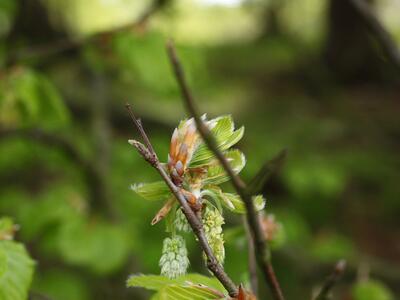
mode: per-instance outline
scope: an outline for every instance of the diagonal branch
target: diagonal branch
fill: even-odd
[[[382,50],[389,60],[398,71],[400,71],[400,52],[396,43],[396,42],[390,34],[381,23],[368,3],[364,0],[348,0],[349,2],[357,12],[363,21],[367,29],[375,38],[379,44]]]
[[[215,138],[204,124],[201,118],[191,93],[186,82],[185,76],[180,62],[177,56],[175,48],[172,41],[168,41],[167,46],[168,54],[187,109],[196,122],[197,129],[210,150],[214,153],[217,158],[230,178],[234,188],[245,204],[247,221],[254,241],[255,251],[258,264],[264,275],[265,279],[271,290],[274,299],[279,300],[283,300],[284,297],[270,260],[270,252],[264,235],[262,231],[258,216],[253,204],[252,195],[247,192],[245,183],[241,179],[233,170],[225,156],[218,148]]]
[[[346,268],[346,262],[345,260],[341,260],[337,262],[333,271],[326,279],[322,286],[320,291],[319,292],[316,296],[311,299],[315,300],[327,300],[328,298],[329,293],[334,286],[342,276]]]
[[[273,159],[269,160],[263,165],[250,182],[247,186],[247,192],[251,194],[255,194],[259,193],[268,180],[274,175],[279,172],[286,159],[288,150],[284,149],[277,154]],[[243,221],[245,228],[247,240],[249,241],[248,246],[248,252],[249,250],[248,259],[249,272],[250,278],[250,282],[253,294],[257,295],[258,293],[257,263],[254,251],[254,242],[252,239],[251,232],[244,216]]]
[[[248,193],[252,194],[256,194],[260,193],[264,185],[270,180],[272,176],[277,175],[285,162],[287,155],[287,149],[285,149],[280,151],[277,155],[270,160],[266,161],[264,164],[256,174],[250,181],[248,185],[247,184],[247,189]]]
[[[234,283],[226,273],[221,265],[217,260],[206,238],[202,223],[195,213],[190,207],[181,189],[174,184],[159,160],[141,123],[134,115],[130,105],[126,103],[126,107],[130,115],[135,126],[138,130],[146,145],[144,145],[139,142],[134,140],[130,140],[129,143],[134,146],[143,157],[147,161],[156,169],[180,204],[187,219],[193,231],[197,238],[202,249],[207,257],[207,268],[210,270],[226,289],[231,297],[234,297],[238,295],[238,289]]]
[[[247,220],[245,216],[243,216],[242,219],[243,226],[245,227],[246,240],[247,240],[248,248],[247,246],[248,252],[248,263],[249,279],[252,293],[255,295],[258,295],[259,287],[258,277],[257,274],[257,263],[255,253],[254,245],[254,241],[248,225]]]

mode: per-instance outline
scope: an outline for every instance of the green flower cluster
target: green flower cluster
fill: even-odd
[[[184,214],[181,209],[178,209],[176,212],[174,223],[176,230],[183,232],[190,232],[191,230],[191,228]]]
[[[163,244],[162,255],[159,264],[161,268],[161,274],[171,279],[175,278],[182,275],[186,274],[186,271],[189,265],[189,260],[187,256],[187,251],[185,241],[182,236],[176,235],[170,238],[165,238]]]
[[[218,210],[219,209],[211,208],[206,207],[203,217],[203,223],[204,229],[208,242],[214,253],[217,259],[220,263],[224,263],[225,255],[224,240],[223,235],[222,226],[225,222],[223,217]]]

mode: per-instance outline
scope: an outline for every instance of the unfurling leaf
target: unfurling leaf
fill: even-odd
[[[203,195],[211,197],[214,201],[221,203],[225,207],[231,211],[235,213],[244,214],[246,211],[244,203],[238,195],[233,193],[223,193],[219,187],[214,186],[210,186],[207,190],[203,191]],[[265,198],[261,195],[257,195],[252,197],[253,203],[256,210],[257,211],[264,209],[265,205]]]
[[[203,185],[213,184],[214,185],[218,185],[229,180],[229,176],[226,173],[223,167],[217,162],[209,167],[208,166],[207,175],[203,181]],[[237,174],[245,167],[246,161],[244,154],[240,150],[234,149],[236,150],[229,150],[224,153],[226,158],[230,164],[234,172]]]
[[[165,200],[170,197],[171,197],[171,193],[167,185],[162,181],[156,181],[158,182],[149,183],[145,183],[135,184],[131,185],[131,189],[143,198],[150,201],[160,201]]]
[[[221,151],[225,151],[237,143],[242,137],[244,133],[244,126],[235,131],[234,128],[234,124],[231,116],[223,116],[210,121],[211,133],[213,133],[217,141],[218,147]],[[197,148],[194,153],[189,166],[190,168],[199,167],[207,164],[213,159],[214,155],[212,151],[211,152],[203,141]]]

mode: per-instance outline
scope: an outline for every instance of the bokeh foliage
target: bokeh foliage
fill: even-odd
[[[9,279],[22,273],[7,274],[14,255],[19,255],[23,277],[17,280],[27,288],[34,265],[35,272],[31,289],[33,300],[38,293],[59,300],[120,299],[147,299],[150,295],[137,289],[125,289],[127,275],[138,273],[159,274],[158,262],[165,233],[162,226],[150,226],[150,222],[161,203],[145,201],[128,189],[131,183],[159,181],[156,174],[125,141],[136,135],[123,108],[124,101],[130,101],[142,119],[160,157],[166,161],[172,129],[185,115],[164,48],[166,38],[172,36],[176,38],[189,83],[203,111],[212,116],[232,114],[236,122],[246,126],[246,134],[238,146],[248,159],[243,178],[249,181],[264,162],[286,147],[290,152],[283,169],[262,188],[267,200],[266,211],[274,214],[285,229],[284,243],[273,249],[273,260],[288,299],[307,298],[338,259],[345,258],[349,264],[348,272],[335,293],[336,299],[373,300],[395,299],[399,292],[399,257],[398,244],[400,180],[398,87],[392,85],[392,81],[341,84],[323,62],[323,51],[327,37],[329,1],[308,0],[290,1],[245,1],[241,6],[201,6],[201,1],[174,1],[134,29],[116,31],[104,37],[96,38],[97,33],[127,24],[139,18],[152,2],[148,1],[54,1],[23,1],[1,0],[0,9],[0,216],[11,216],[20,227],[13,241],[0,240],[0,300],[25,299],[25,295],[8,298],[13,293],[1,289]],[[236,282],[248,283],[246,242],[240,216],[229,214],[226,227],[226,269]],[[376,1],[378,14],[395,37],[400,36],[396,1]],[[201,255],[194,238],[188,241],[192,272],[207,274]],[[62,39],[79,41],[79,46],[59,53],[34,51],[38,45],[51,45]],[[49,23],[20,19],[21,11],[35,18],[35,5],[46,12]],[[271,30],[271,12],[277,17],[279,30]]]

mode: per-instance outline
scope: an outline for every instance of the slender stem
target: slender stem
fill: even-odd
[[[216,258],[207,240],[201,219],[196,216],[196,214],[190,207],[180,188],[175,185],[158,159],[156,154],[146,133],[144,130],[140,121],[136,119],[129,104],[127,104],[126,107],[131,117],[134,124],[145,142],[147,148],[143,148],[144,146],[135,141],[130,142],[135,146],[139,152],[158,172],[180,204],[187,219],[193,231],[197,238],[202,249],[207,257],[207,268],[210,270],[226,289],[231,297],[237,296],[238,292],[238,288],[226,273],[221,265]],[[149,160],[149,153],[151,158]]]
[[[264,163],[264,164],[256,174],[247,186],[247,192],[253,194],[260,193],[262,188],[271,177],[279,172],[286,158],[288,150],[284,149],[277,154],[274,158]],[[257,295],[258,293],[257,263],[254,251],[254,242],[252,238],[250,230],[245,217],[243,219],[243,223],[245,227],[246,237],[249,242],[248,245],[248,262],[250,282],[253,294]]]
[[[140,119],[136,119],[136,118],[130,105],[131,104],[126,103],[126,108],[131,118],[143,139],[147,148],[150,152],[157,160],[157,156],[147,135],[145,132]]]
[[[181,64],[177,56],[175,48],[172,41],[167,42],[167,50],[177,80],[187,109],[196,122],[197,129],[210,150],[214,153],[217,158],[230,178],[234,188],[245,204],[247,221],[254,241],[255,251],[258,264],[264,276],[266,281],[270,288],[274,299],[279,300],[283,300],[284,297],[270,261],[270,252],[264,235],[262,232],[257,212],[255,210],[253,203],[251,194],[247,193],[245,184],[238,175],[234,172],[223,153],[219,149],[215,139],[208,128],[204,125],[196,106],[192,95],[188,87]]]
[[[284,163],[286,159],[287,155],[287,150],[285,149],[280,151],[277,155],[270,160],[266,161],[264,164],[256,174],[249,182],[247,186],[247,192],[251,194],[257,194],[261,192],[265,184],[270,180],[272,176],[278,174]]]
[[[311,299],[316,300],[324,300],[328,299],[329,292],[331,291],[334,286],[342,276],[346,268],[346,262],[345,260],[341,260],[337,262],[333,271],[326,279],[317,295]]]
[[[258,286],[257,267],[257,263],[255,255],[254,242],[247,222],[245,217],[243,217],[243,222],[245,229],[246,236],[248,243],[248,263],[250,282],[251,287],[253,295],[258,295]]]

